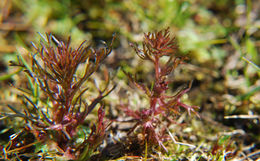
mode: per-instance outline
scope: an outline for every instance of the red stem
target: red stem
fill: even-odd
[[[159,64],[159,58],[156,54],[155,57],[155,62],[154,60],[155,69],[155,74],[156,80],[155,84],[159,83],[159,79],[161,70]]]
[[[156,97],[152,97],[150,101],[151,111],[152,109],[152,113],[153,115],[156,111],[157,98]]]

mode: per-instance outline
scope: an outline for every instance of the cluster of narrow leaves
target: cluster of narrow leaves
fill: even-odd
[[[67,44],[57,40],[53,35],[47,35],[47,39],[43,36],[39,47],[33,43],[36,52],[30,55],[31,61],[30,65],[21,57],[18,58],[18,63],[11,62],[11,66],[17,66],[24,69],[28,73],[28,77],[31,85],[31,93],[21,89],[24,93],[23,112],[18,111],[15,107],[9,105],[9,108],[15,113],[1,113],[1,116],[8,117],[22,117],[25,122],[24,135],[33,135],[35,139],[27,143],[19,143],[20,133],[12,136],[8,145],[2,148],[5,159],[17,155],[29,152],[28,148],[38,143],[45,145],[51,144],[56,146],[60,155],[69,159],[87,160],[91,154],[105,138],[105,133],[108,125],[104,119],[105,114],[103,108],[102,99],[108,95],[115,87],[109,88],[109,76],[105,74],[105,85],[103,90],[96,86],[99,95],[88,101],[81,96],[89,90],[85,87],[85,82],[92,83],[91,75],[98,70],[99,65],[111,52],[111,47],[113,42],[108,46],[95,50],[89,46],[85,46],[85,41],[76,49],[70,48],[70,37]],[[174,123],[174,116],[181,114],[181,107],[187,110],[189,114],[192,112],[198,115],[195,110],[198,106],[191,106],[186,104],[181,101],[181,97],[191,89],[191,82],[187,88],[178,91],[175,95],[167,95],[171,81],[167,78],[181,62],[182,63],[185,57],[176,56],[175,51],[178,49],[174,38],[170,38],[169,28],[158,32],[145,34],[142,49],[138,48],[136,45],[132,45],[139,57],[144,60],[150,61],[154,66],[154,80],[145,84],[139,83],[136,78],[129,73],[125,73],[130,81],[137,87],[144,92],[149,100],[149,107],[140,109],[135,111],[130,109],[129,105],[123,105],[124,112],[136,121],[135,125],[128,133],[141,134],[141,142],[158,145],[167,151],[164,142],[169,139],[169,132],[168,128],[170,124]],[[76,140],[79,136],[79,126],[84,124],[85,118],[99,105],[97,124],[90,125],[88,134],[84,134],[85,138],[80,143]],[[85,66],[81,76],[76,74],[80,67]],[[169,58],[166,62],[162,60],[163,56]],[[44,153],[44,148],[40,148],[40,152]],[[39,92],[40,90],[44,97],[40,96]]]
[[[181,64],[186,57],[179,57],[175,56],[175,52],[177,48],[177,46],[175,42],[175,38],[171,38],[169,32],[169,28],[153,33],[148,33],[144,34],[144,40],[142,44],[142,49],[138,48],[136,44],[131,46],[135,49],[137,55],[142,59],[152,62],[154,67],[154,82],[150,82],[151,88],[146,85],[137,81],[136,77],[134,77],[129,73],[125,72],[131,82],[137,87],[143,91],[148,96],[149,100],[150,107],[135,111],[130,109],[129,105],[123,105],[123,109],[128,116],[130,116],[136,120],[136,123],[132,130],[132,132],[138,129],[141,129],[141,133],[147,143],[149,143],[153,145],[156,144],[164,148],[165,152],[167,150],[163,143],[165,141],[169,138],[167,133],[169,125],[175,121],[170,116],[180,114],[180,107],[185,108],[188,112],[188,113],[192,112],[198,115],[195,110],[199,107],[195,106],[191,106],[186,104],[181,101],[181,97],[190,90],[191,82],[187,88],[181,90],[175,95],[172,96],[166,95],[170,81],[167,78],[179,64]],[[162,57],[168,57],[168,61],[163,63]],[[162,123],[165,119],[168,123],[165,125]]]
[[[20,57],[18,63],[11,62],[11,65],[24,68],[33,81],[45,96],[46,104],[42,103],[43,101],[36,100],[29,96],[24,95],[25,100],[24,113],[16,111],[14,107],[10,106],[8,107],[16,113],[13,115],[18,115],[26,120],[26,129],[29,130],[40,143],[45,144],[49,143],[50,141],[56,144],[61,154],[66,157],[73,159],[78,158],[84,149],[88,144],[87,151],[94,149],[101,143],[105,136],[106,125],[103,121],[104,115],[103,106],[101,102],[103,98],[107,96],[115,87],[109,88],[109,78],[107,75],[106,86],[102,89],[96,89],[100,92],[96,98],[89,100],[82,99],[82,95],[89,89],[83,86],[85,82],[90,82],[90,78],[93,73],[97,71],[100,64],[111,52],[112,43],[108,46],[106,46],[97,50],[85,45],[85,41],[76,49],[70,48],[70,37],[68,40],[67,44],[57,40],[54,36],[48,34],[46,39],[43,35],[43,40],[40,44],[40,48],[33,44],[33,45],[36,50],[36,54],[31,54],[31,65],[29,65]],[[77,138],[77,128],[82,125],[85,119],[94,108],[98,106],[99,103],[100,105],[98,112],[98,124],[91,127],[91,132],[79,146],[75,142],[75,138]],[[80,65],[84,65],[84,70],[82,76],[78,76],[76,73]],[[4,149],[6,157],[11,154],[10,151],[14,151],[13,147],[9,146]],[[88,151],[84,153],[87,155]]]

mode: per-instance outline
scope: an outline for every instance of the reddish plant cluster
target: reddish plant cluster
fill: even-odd
[[[88,46],[84,47],[85,41],[76,49],[70,48],[70,37],[66,46],[62,41],[58,41],[53,35],[48,35],[46,40],[41,42],[40,48],[33,44],[33,45],[37,52],[31,56],[32,63],[30,67],[26,69],[27,72],[41,90],[48,98],[51,107],[48,109],[39,106],[38,102],[31,100],[32,99],[24,95],[25,99],[31,104],[26,103],[25,113],[23,116],[27,123],[27,127],[35,136],[40,141],[47,142],[47,140],[51,140],[55,142],[60,150],[64,152],[64,156],[75,159],[76,155],[86,146],[82,145],[77,146],[74,144],[78,126],[82,124],[91,111],[101,103],[102,99],[108,95],[114,88],[109,89],[109,78],[107,75],[106,85],[104,89],[96,89],[99,91],[99,95],[95,98],[88,101],[82,99],[82,96],[89,88],[83,88],[83,83],[90,80],[90,76],[97,71],[100,64],[111,52],[112,45],[96,50]],[[94,148],[104,139],[106,126],[103,121],[104,115],[103,106],[101,105],[98,111],[98,123],[97,127],[93,124],[91,132],[86,139],[83,144],[89,143]],[[85,68],[82,77],[77,77],[76,73],[80,64],[83,64]],[[23,67],[27,66],[20,60],[18,64],[12,63],[12,65]]]
[[[69,138],[75,134],[75,130],[80,123],[81,125],[87,115],[91,112],[102,99],[112,91],[110,90],[107,91],[107,85],[104,90],[100,91],[99,96],[96,98],[89,104],[85,101],[81,100],[81,95],[88,90],[86,89],[81,89],[84,82],[88,80],[93,73],[97,70],[101,61],[111,52],[111,48],[107,49],[103,48],[103,49],[97,51],[89,47],[91,46],[83,47],[84,41],[76,50],[71,48],[69,45],[70,43],[70,39],[68,40],[68,44],[66,45],[62,42],[57,41],[53,36],[49,36],[48,41],[46,45],[41,42],[41,47],[39,50],[35,45],[35,48],[40,55],[40,58],[44,64],[42,67],[34,57],[32,60],[32,67],[33,73],[31,73],[32,77],[36,80],[40,87],[48,96],[51,100],[53,105],[52,113],[53,119],[46,119],[50,125],[49,129],[54,129],[65,130],[66,137]],[[78,66],[83,63],[85,63],[85,68],[83,76],[80,78],[75,78],[75,76]],[[78,106],[79,101],[84,105],[84,109],[82,112],[79,105]],[[50,40],[55,40],[55,43],[57,43],[57,47],[53,47]],[[95,58],[94,62],[89,61],[91,57]]]
[[[105,134],[108,124],[104,119],[105,114],[103,108],[102,99],[108,95],[115,87],[109,88],[109,76],[104,71],[105,85],[104,89],[96,88],[98,95],[90,100],[82,99],[83,94],[89,90],[83,86],[85,82],[92,83],[91,75],[98,70],[101,62],[111,53],[113,40],[110,45],[96,50],[88,46],[84,47],[85,41],[76,49],[70,48],[70,37],[66,46],[62,41],[58,41],[53,35],[47,35],[47,39],[42,36],[44,40],[40,44],[40,48],[33,44],[37,52],[31,55],[31,65],[28,65],[22,58],[18,59],[18,63],[11,62],[11,65],[25,68],[30,78],[34,84],[32,92],[24,93],[24,105],[23,112],[18,111],[13,106],[8,107],[16,114],[0,114],[9,117],[18,116],[24,118],[26,125],[25,129],[26,133],[33,134],[38,143],[47,144],[50,142],[55,143],[60,151],[61,155],[66,157],[66,159],[75,159],[84,160],[89,159],[90,155],[105,138]],[[185,108],[189,114],[192,112],[198,115],[195,110],[198,106],[191,106],[186,104],[181,101],[181,97],[191,89],[191,82],[188,88],[179,91],[176,95],[170,96],[166,94],[169,88],[170,80],[169,82],[168,77],[178,65],[182,63],[185,57],[177,57],[174,53],[177,48],[174,38],[170,38],[169,28],[158,32],[145,34],[142,50],[135,45],[131,45],[141,59],[150,61],[154,66],[154,82],[150,82],[151,86],[140,83],[129,73],[125,72],[130,81],[147,95],[149,100],[149,107],[147,108],[134,111],[127,105],[123,106],[125,113],[136,120],[135,125],[129,133],[140,130],[143,143],[156,144],[167,150],[163,143],[168,137],[167,133],[169,125],[173,122],[172,115],[176,115],[180,114],[180,107]],[[97,123],[89,127],[90,132],[85,135],[85,140],[77,144],[75,139],[78,135],[78,127],[83,124],[85,119],[99,104],[100,106],[98,112],[98,118]],[[13,153],[22,149],[26,150],[29,146],[33,146],[33,141],[23,146],[22,144],[17,148],[19,135],[16,135],[3,150],[6,159]],[[79,66],[84,66],[83,74],[79,77],[77,73]],[[36,94],[39,87],[44,96]],[[168,57],[168,62],[163,62],[162,57]],[[163,124],[167,121],[167,125]]]
[[[153,63],[154,67],[154,80],[152,88],[147,86],[147,85],[140,83],[130,74],[126,73],[129,79],[134,85],[140,89],[145,92],[149,99],[150,107],[145,109],[135,111],[131,110],[128,106],[124,106],[124,110],[127,115],[132,117],[137,121],[132,131],[133,131],[139,127],[141,127],[142,133],[148,143],[157,144],[164,148],[167,152],[167,150],[163,144],[164,140],[167,138],[166,131],[166,127],[160,127],[164,119],[173,122],[170,118],[170,113],[180,114],[180,106],[184,108],[189,112],[187,113],[193,112],[198,115],[195,110],[198,106],[191,106],[186,104],[181,101],[181,97],[190,90],[191,82],[188,88],[184,89],[173,96],[165,95],[169,87],[168,86],[170,82],[167,77],[178,65],[182,63],[185,57],[176,57],[174,53],[177,48],[174,38],[171,38],[169,32],[169,27],[168,29],[153,33],[144,34],[144,40],[142,45],[142,49],[138,48],[135,44],[131,46],[135,49],[137,55],[143,60],[147,60]],[[168,61],[165,63],[160,60],[165,56],[168,56]]]

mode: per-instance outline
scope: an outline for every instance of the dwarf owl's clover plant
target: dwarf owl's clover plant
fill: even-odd
[[[180,107],[185,108],[188,112],[188,113],[192,112],[198,115],[195,110],[198,106],[191,106],[186,104],[181,101],[181,97],[190,90],[191,82],[189,87],[180,91],[176,95],[170,96],[165,94],[169,88],[168,86],[170,82],[167,77],[178,65],[182,63],[185,57],[180,57],[175,56],[175,52],[177,48],[175,38],[171,38],[169,32],[169,28],[158,32],[152,33],[144,33],[144,39],[142,45],[142,49],[138,48],[137,45],[131,44],[134,49],[136,53],[141,59],[146,60],[152,62],[154,69],[154,82],[150,83],[154,85],[151,88],[146,85],[138,82],[135,77],[130,74],[125,72],[131,82],[137,87],[143,91],[148,96],[150,107],[145,109],[134,111],[132,110],[126,105],[123,106],[125,113],[135,119],[136,123],[131,132],[139,128],[146,141],[152,145],[156,144],[162,147],[167,151],[167,150],[163,143],[168,137],[166,134],[167,130],[167,126],[162,126],[163,120],[167,120],[170,122],[174,122],[170,117],[171,113],[180,114]],[[168,61],[163,63],[162,59],[164,57],[168,57]]]
[[[104,89],[94,86],[98,93],[97,97],[87,98],[83,97],[88,90],[86,84],[93,84],[92,74],[97,71],[103,60],[111,53],[113,40],[111,44],[97,50],[90,47],[89,45],[85,46],[85,41],[76,50],[70,46],[70,37],[67,43],[57,40],[53,35],[47,35],[47,38],[44,37],[39,46],[32,44],[36,52],[30,55],[31,63],[27,63],[21,56],[17,63],[11,62],[11,65],[20,67],[25,69],[31,81],[31,87],[37,89],[30,92],[24,92],[24,97],[22,112],[9,105],[14,114],[1,113],[7,117],[22,117],[25,121],[25,131],[34,137],[33,141],[26,143],[19,143],[19,134],[13,135],[10,139],[9,144],[2,149],[6,160],[14,156],[19,156],[19,151],[24,150],[21,154],[26,153],[28,148],[33,146],[36,142],[42,144],[40,148],[36,146],[34,153],[44,153],[42,157],[51,153],[51,147],[55,146],[54,158],[58,155],[63,157],[67,160],[72,159],[85,160],[89,159],[93,152],[104,139],[106,130],[108,124],[104,120],[105,114],[103,108],[102,99],[108,95],[115,87],[109,87],[109,76],[104,71],[105,84]],[[149,102],[149,107],[134,111],[130,109],[129,105],[123,105],[123,109],[125,113],[136,121],[134,126],[129,132],[129,134],[137,134],[143,144],[158,145],[167,151],[163,143],[169,139],[168,130],[169,125],[174,123],[174,116],[180,115],[182,107],[187,110],[189,114],[192,112],[198,115],[196,111],[197,106],[191,106],[186,104],[181,101],[181,97],[190,90],[192,84],[173,95],[168,95],[170,81],[168,77],[178,65],[184,61],[185,57],[180,56],[176,56],[177,45],[174,38],[170,37],[169,28],[158,32],[144,34],[144,39],[141,49],[132,43],[132,46],[136,53],[141,59],[149,61],[154,65],[154,79],[150,86],[140,83],[129,73],[124,72],[132,83],[146,94]],[[79,136],[79,127],[84,124],[84,120],[99,104],[97,123],[89,127],[89,132],[84,135],[85,138],[80,143],[77,139]],[[50,151],[46,150],[46,145],[50,146]],[[162,58],[169,58],[164,62]],[[34,159],[39,159],[37,154]],[[41,91],[39,95],[37,88]],[[79,71],[83,65],[83,70]],[[34,150],[33,148],[28,150]]]
[[[103,121],[104,115],[103,107],[101,103],[102,99],[108,95],[115,87],[109,88],[109,77],[107,76],[106,85],[104,89],[96,89],[99,91],[99,95],[95,98],[88,100],[82,99],[82,95],[89,89],[83,86],[85,82],[90,82],[90,78],[93,73],[97,71],[100,64],[111,52],[112,43],[108,46],[97,50],[85,45],[84,41],[78,48],[74,49],[70,46],[70,37],[68,40],[67,44],[57,40],[53,35],[47,35],[47,38],[43,37],[39,47],[33,44],[33,45],[37,52],[31,55],[31,64],[26,70],[28,74],[42,91],[48,98],[50,104],[48,108],[38,104],[30,98],[26,96],[24,96],[27,101],[25,111],[22,115],[26,121],[26,126],[40,143],[45,144],[51,141],[55,144],[63,156],[66,156],[66,159],[76,159],[86,146],[89,143],[88,149],[95,149],[97,145],[99,145],[104,138],[105,134],[106,125]],[[80,145],[75,145],[75,138],[77,138],[77,129],[79,125],[83,124],[84,120],[93,110],[100,103],[100,107],[98,111],[98,124],[90,127],[92,131],[85,139],[85,141]],[[13,62],[12,65],[23,67],[27,66],[20,58],[18,64]],[[79,73],[83,74],[79,77],[76,73],[80,65],[84,65],[84,69]],[[10,108],[14,109],[11,105]]]

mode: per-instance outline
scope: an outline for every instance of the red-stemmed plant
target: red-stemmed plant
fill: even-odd
[[[154,69],[154,82],[150,82],[150,84],[154,84],[150,87],[144,84],[138,82],[137,79],[130,74],[125,72],[131,82],[137,87],[143,91],[148,96],[150,105],[149,108],[134,111],[130,109],[129,105],[123,105],[123,109],[128,116],[130,116],[136,120],[136,123],[131,132],[135,131],[139,128],[146,141],[151,144],[156,144],[162,147],[167,151],[167,150],[163,143],[167,138],[167,125],[163,127],[163,120],[173,121],[170,117],[171,113],[180,114],[180,107],[184,108],[189,112],[187,113],[193,112],[198,115],[195,110],[198,106],[191,106],[186,104],[181,101],[181,97],[190,90],[191,84],[190,82],[189,87],[180,91],[176,95],[170,96],[165,94],[169,88],[168,86],[170,82],[167,78],[172,71],[180,64],[181,64],[186,57],[175,56],[175,52],[177,49],[175,38],[171,38],[169,32],[169,28],[153,33],[148,33],[144,34],[144,40],[142,44],[142,50],[135,45],[131,44],[134,49],[136,53],[141,59],[149,61],[153,63]],[[168,57],[168,61],[163,63],[162,57]]]
[[[24,113],[16,111],[14,107],[10,106],[10,109],[19,114],[19,116],[24,118],[26,122],[26,129],[34,134],[35,138],[42,144],[48,144],[51,142],[55,144],[63,156],[67,159],[77,159],[87,146],[87,150],[95,148],[99,145],[104,138],[107,124],[103,122],[104,116],[103,104],[100,104],[102,100],[105,97],[115,88],[113,87],[109,89],[109,76],[104,76],[107,78],[104,89],[96,89],[100,92],[97,97],[90,100],[82,99],[83,94],[89,89],[83,86],[85,82],[91,82],[91,75],[98,70],[100,64],[111,52],[112,43],[108,46],[101,48],[97,50],[85,45],[85,41],[76,49],[70,48],[70,37],[68,40],[67,44],[57,40],[54,36],[48,34],[46,39],[44,36],[39,48],[33,44],[36,51],[36,53],[30,55],[31,61],[31,65],[28,65],[21,57],[17,63],[11,62],[11,65],[25,68],[25,70],[45,96],[45,100],[48,100],[48,104],[39,103],[39,101],[35,101],[30,95],[24,95],[25,103]],[[98,111],[98,122],[96,127],[95,123],[91,128],[90,134],[86,135],[85,141],[80,145],[75,143],[75,138],[77,138],[77,128],[84,123],[85,118],[98,106],[99,103],[100,107]],[[85,67],[84,68],[81,76],[77,73],[80,65]],[[13,150],[13,147],[9,147],[5,150],[7,154]],[[80,158],[86,159],[87,155]],[[89,153],[86,151],[85,155]]]

